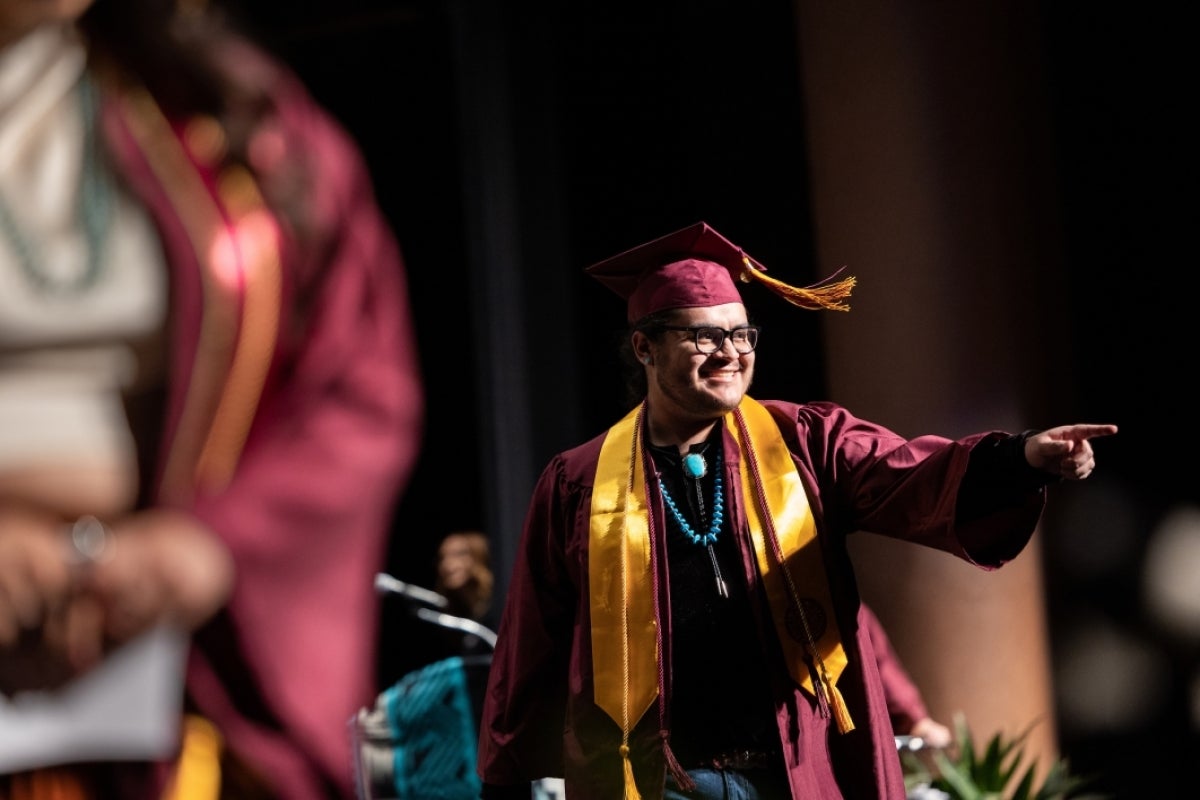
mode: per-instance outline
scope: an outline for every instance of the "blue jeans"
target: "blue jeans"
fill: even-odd
[[[700,768],[686,771],[696,785],[696,789],[686,793],[679,789],[668,772],[664,800],[792,800],[786,775],[777,769],[723,770]]]

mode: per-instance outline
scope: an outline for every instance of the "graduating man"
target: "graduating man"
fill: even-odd
[[[1078,424],[1019,434],[991,430],[955,440],[929,435],[909,440],[832,402],[759,401],[749,396],[760,329],[751,323],[736,281],[759,283],[801,308],[845,310],[853,277],[800,289],[765,276],[763,266],[703,222],[594,264],[587,272],[626,300],[630,332],[624,350],[632,367],[634,408],[607,432],[550,460],[533,492],[501,622],[481,728],[478,766],[485,798],[528,797],[531,779],[562,775],[569,800],[629,798],[882,798],[904,800],[905,789],[873,646],[861,618],[861,606],[845,541],[852,531],[868,531],[947,551],[984,569],[996,569],[1022,552],[1040,519],[1049,483],[1087,478],[1096,464],[1090,438],[1116,433],[1115,425]]]

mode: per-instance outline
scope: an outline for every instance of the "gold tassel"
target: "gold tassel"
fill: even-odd
[[[853,276],[834,281],[838,273],[808,287],[793,287],[769,276],[763,271],[757,268],[748,257],[743,256],[744,269],[740,277],[743,282],[757,281],[788,302],[799,307],[811,310],[827,309],[831,310],[848,311],[851,307],[843,301],[849,297],[857,279]]]
[[[183,742],[180,756],[173,781],[166,791],[163,800],[216,800],[220,796],[221,782],[221,771],[220,760],[223,747],[223,737],[211,722],[199,716],[188,714],[184,720]]]
[[[826,683],[832,703],[833,714],[840,733],[844,734],[854,730],[855,726],[852,720],[847,706],[842,695],[834,683],[826,682]]]
[[[641,796],[638,791],[634,777],[632,765],[629,755],[630,750],[627,744],[622,744],[620,750],[621,756],[623,761],[624,783],[624,800],[641,800]]]

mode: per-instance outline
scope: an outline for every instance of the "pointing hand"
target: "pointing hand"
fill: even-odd
[[[1069,480],[1081,480],[1087,478],[1095,468],[1095,455],[1089,439],[1116,434],[1118,430],[1117,425],[1097,424],[1076,424],[1052,428],[1030,436],[1025,443],[1024,453],[1029,465]]]

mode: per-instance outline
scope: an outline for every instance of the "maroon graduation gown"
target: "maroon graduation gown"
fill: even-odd
[[[856,531],[868,531],[943,550],[988,570],[1016,557],[1032,535],[1044,505],[1044,490],[1030,489],[1015,500],[1010,492],[999,493],[990,512],[968,523],[956,522],[956,501],[972,448],[1007,436],[1001,432],[980,433],[955,441],[933,435],[907,440],[834,404],[763,401],[775,419],[807,489],[823,550],[835,609],[849,663],[838,684],[857,729],[842,735],[787,675],[756,574],[738,473],[738,450],[725,432],[726,490],[756,619],[763,649],[748,656],[766,659],[772,679],[779,736],[794,797],[905,799],[905,789],[873,646],[859,618],[860,603],[845,538]],[[570,800],[611,800],[622,796],[621,728],[594,704],[589,619],[588,552],[590,503],[602,435],[552,459],[537,482],[528,511],[502,619],[484,707],[477,769],[485,784],[512,785],[547,776],[563,776]],[[630,744],[638,790],[646,800],[661,798],[665,776],[656,702],[633,729]],[[666,586],[665,543],[655,540],[661,586]],[[661,497],[651,498],[658,532],[665,530]],[[660,607],[660,620],[669,636],[669,609]],[[668,692],[672,664],[664,664]]]

